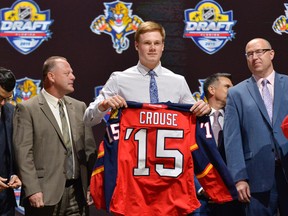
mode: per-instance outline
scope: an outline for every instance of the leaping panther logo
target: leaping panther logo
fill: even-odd
[[[284,3],[285,8],[286,8],[285,12],[285,16],[283,15],[279,16],[274,22],[272,26],[273,31],[276,33],[280,35],[282,35],[282,33],[284,33],[288,34],[288,3]]]
[[[12,103],[15,104],[19,103],[23,101],[27,100],[32,97],[40,93],[40,86],[41,80],[36,80],[26,77],[25,78],[19,79],[16,81],[16,85],[14,91],[13,99]]]
[[[192,94],[195,100],[196,101],[203,100],[204,102],[208,102],[205,96],[204,89],[204,85],[205,79],[198,79],[199,84],[200,84],[199,88],[199,92],[197,92],[197,91]]]
[[[132,8],[132,3],[127,3],[120,1],[116,1],[109,3],[104,3],[105,9],[104,11],[105,15],[100,15],[92,21],[90,28],[93,32],[99,35],[102,33],[108,34],[112,37],[113,47],[116,51],[119,54],[128,49],[130,44],[129,40],[127,36],[135,32],[139,25],[144,21],[136,15],[132,15],[131,6]]]

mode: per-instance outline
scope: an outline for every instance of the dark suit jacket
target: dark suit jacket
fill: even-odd
[[[219,152],[225,163],[226,163],[226,158],[224,144],[223,131],[222,129],[219,133],[219,136],[218,141],[219,139],[218,148]]]
[[[238,200],[234,200],[230,202],[222,204],[210,203],[209,202],[207,198],[203,195],[202,196],[198,196],[198,198],[201,204],[201,207],[195,210],[191,215],[196,216],[204,215],[223,216],[228,216],[232,215],[237,216],[244,216],[244,209],[242,205]],[[224,144],[223,130],[221,130],[218,137],[218,149],[215,145],[214,154],[218,154],[218,152],[220,153],[221,157],[226,164],[226,158]],[[194,178],[195,182],[196,192],[202,187],[199,182],[197,178],[196,177]],[[212,125],[211,127],[211,131],[212,129]]]
[[[211,210],[208,205],[208,199],[203,195],[199,196],[198,194],[198,200],[200,201],[201,205],[201,207],[197,209],[193,212],[195,216],[196,215],[201,215],[201,212],[203,215],[211,213]],[[226,161],[226,160],[224,148],[223,131],[220,131],[218,140],[219,140],[218,146],[218,150],[220,154],[224,161],[225,163]],[[194,179],[196,192],[198,192],[202,187],[195,175]],[[211,130],[212,130],[212,126],[210,125]],[[216,145],[215,148],[216,150]],[[214,134],[213,135],[214,137]]]
[[[9,155],[9,161],[10,163],[8,165],[8,176],[10,176],[14,174],[16,174],[16,165],[14,156],[14,152],[12,143],[13,123],[13,115],[14,109],[15,107],[9,103],[6,103],[2,108],[1,117],[4,122],[4,126],[6,135],[6,139]],[[15,205],[16,207],[16,202],[14,194],[13,189],[8,189],[10,190],[12,195],[7,197],[10,199],[6,201],[8,202],[13,202]],[[1,141],[1,137],[0,139]]]
[[[248,180],[251,193],[269,191],[272,187],[274,181],[275,161],[275,151],[278,151],[287,179],[288,165],[288,141],[282,133],[280,125],[284,118],[288,113],[288,76],[276,73],[275,75],[274,92],[273,117],[273,123],[270,122],[267,111],[254,78],[252,77],[229,89],[226,107],[225,109],[224,136],[225,149],[228,168],[235,182],[242,180]]]
[[[9,155],[9,161],[13,163],[10,163],[9,165],[9,170],[8,168],[9,174],[10,177],[13,174],[15,174],[15,168],[16,168],[15,164],[14,153],[12,143],[13,125],[13,115],[14,109],[15,107],[9,103],[6,103],[2,108],[2,114],[0,115],[3,115],[2,118],[4,121],[4,125],[6,133],[7,143],[8,144],[7,146],[10,154]]]
[[[32,98],[17,105],[14,117],[14,131],[13,135],[15,148],[15,153],[19,167],[19,173],[22,180],[24,192],[20,197],[25,198],[37,192],[43,192],[44,200],[44,205],[56,205],[60,200],[64,191],[66,179],[65,174],[65,165],[66,149],[60,129],[50,108],[42,93],[40,94]],[[70,121],[73,143],[80,166],[80,171],[84,194],[86,195],[87,186],[90,180],[89,170],[92,170],[95,158],[96,147],[91,127],[85,127],[83,121],[83,116],[86,106],[84,102],[79,101],[65,95],[64,99]]]

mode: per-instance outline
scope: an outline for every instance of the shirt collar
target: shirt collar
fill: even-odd
[[[142,75],[144,76],[148,75],[148,74],[151,69],[148,68],[141,64],[140,61],[138,61],[137,68]],[[161,75],[161,62],[159,62],[159,63],[153,70],[156,74],[157,77],[160,73]]]
[[[56,108],[58,105],[58,103],[59,99],[50,94],[43,88],[42,91],[42,93],[47,102],[52,105],[52,106]]]
[[[209,115],[209,116],[213,116],[213,115],[216,110],[216,108],[215,110],[212,106],[211,108],[212,110],[210,114]],[[217,110],[220,112],[223,117],[224,115],[224,110],[222,109]]]
[[[254,75],[253,76],[257,83],[257,85],[258,87],[263,85],[262,84],[263,79],[267,79],[272,86],[274,86],[275,75],[275,71],[273,69],[273,71],[270,75],[265,78],[264,78]]]

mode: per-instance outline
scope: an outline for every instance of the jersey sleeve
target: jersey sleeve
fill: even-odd
[[[230,174],[216,146],[216,144],[212,135],[212,131],[210,126],[209,117],[200,117],[202,118],[197,118],[196,133],[197,148],[192,152],[193,162],[194,160],[195,172],[196,176],[203,187],[209,196],[214,202],[221,203],[231,201],[237,199],[238,195],[236,187]]]
[[[104,193],[104,143],[102,140],[99,147],[97,161],[94,166],[90,181],[90,192],[96,208],[99,209],[106,209],[106,205]]]

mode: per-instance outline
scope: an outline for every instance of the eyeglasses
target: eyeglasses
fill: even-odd
[[[245,56],[249,59],[253,58],[254,54],[255,53],[257,57],[261,57],[263,55],[268,51],[270,51],[273,49],[257,49],[257,50],[245,53]]]

